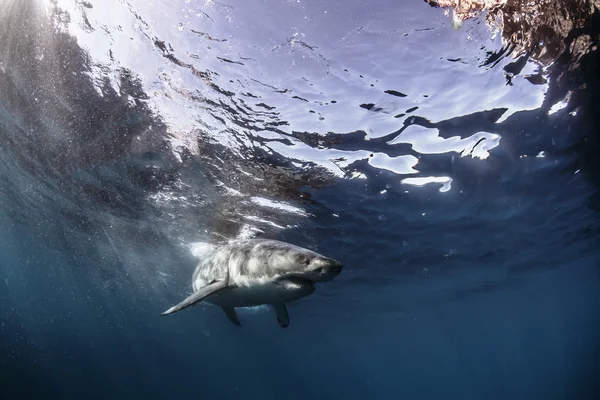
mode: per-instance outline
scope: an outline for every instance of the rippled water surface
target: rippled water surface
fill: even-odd
[[[267,398],[502,399],[594,398],[600,353],[599,194],[596,52],[582,58],[576,69],[543,66],[507,55],[501,36],[480,17],[468,20],[457,30],[446,13],[421,1],[238,1],[0,0],[0,386],[7,399]],[[231,324],[217,307],[203,304],[165,318],[158,314],[191,293],[191,273],[208,248],[246,236],[285,240],[343,261],[344,273],[309,297],[289,304],[291,327],[282,330],[267,307],[239,310],[242,329]],[[560,81],[578,86],[567,94]]]

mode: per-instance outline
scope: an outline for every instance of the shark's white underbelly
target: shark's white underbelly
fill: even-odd
[[[231,288],[227,288],[207,297],[204,301],[216,305],[224,307],[249,307],[267,304],[283,303],[293,301],[307,296],[315,291],[313,284],[308,281],[302,280],[286,279],[276,282],[270,281],[266,282],[247,284]]]

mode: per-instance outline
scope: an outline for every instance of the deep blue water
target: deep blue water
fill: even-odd
[[[443,12],[418,1],[237,2],[191,1],[158,2],[3,0],[0,4],[0,388],[3,399],[281,398],[290,399],[592,399],[599,393],[600,349],[600,183],[597,102],[597,53],[590,54],[562,81],[556,77],[561,64],[543,70],[550,82],[536,86],[525,78],[538,68],[531,61],[506,84],[506,69],[518,61],[505,55],[495,64],[485,62],[503,47],[480,19],[468,21],[457,31]],[[320,285],[313,296],[288,304],[291,327],[280,329],[271,311],[261,308],[238,311],[244,328],[233,326],[217,308],[204,304],[164,318],[158,314],[188,295],[200,243],[217,245],[235,237],[269,237],[291,242],[343,261],[346,270],[334,281]],[[555,111],[571,88],[581,89]]]

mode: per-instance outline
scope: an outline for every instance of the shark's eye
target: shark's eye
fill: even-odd
[[[308,265],[310,264],[310,259],[308,258],[307,257],[304,261],[305,264]]]

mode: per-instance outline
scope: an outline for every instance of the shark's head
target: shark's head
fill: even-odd
[[[343,265],[339,262],[333,259],[329,258],[309,250],[295,254],[294,255],[295,259],[294,262],[298,269],[302,271],[300,275],[304,278],[313,282],[317,282],[330,281],[339,275],[343,269]]]
[[[329,281],[333,279],[341,273],[343,266],[340,262],[322,255],[310,250],[286,243],[275,241],[265,241],[257,246],[256,250],[265,253],[264,257],[259,258],[267,260],[267,268],[274,274],[305,279],[311,282],[320,282]]]

